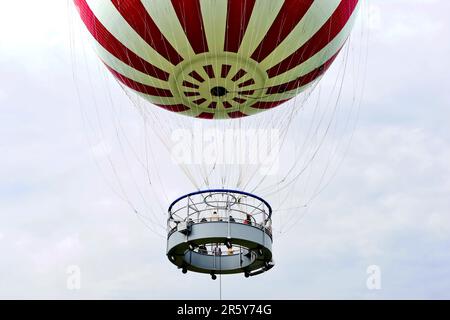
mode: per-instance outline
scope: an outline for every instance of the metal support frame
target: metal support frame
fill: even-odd
[[[246,192],[226,189],[214,189],[195,192],[180,197],[171,204],[168,211],[169,217],[167,223],[168,228],[167,253],[168,259],[185,273],[189,271],[211,274],[214,280],[216,274],[232,274],[243,273],[246,277],[260,274],[271,269],[274,265],[272,257],[271,207],[264,199]]]

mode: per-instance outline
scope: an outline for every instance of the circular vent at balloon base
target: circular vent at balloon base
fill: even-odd
[[[177,92],[184,104],[190,108],[199,118],[214,119],[238,118],[257,113],[261,111],[250,108],[264,93],[264,87],[267,80],[267,75],[259,66],[255,61],[248,59],[242,59],[236,54],[231,53],[218,55],[207,53],[199,55],[193,59],[184,62],[177,66],[173,77],[169,80],[172,88],[172,92]]]

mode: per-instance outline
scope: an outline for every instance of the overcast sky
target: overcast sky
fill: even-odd
[[[448,124],[450,117],[450,39],[449,0],[370,0],[370,45],[365,93],[353,142],[337,175],[331,184],[311,206],[302,221],[289,232],[275,239],[276,267],[266,274],[245,280],[241,277],[222,277],[223,298],[285,298],[292,299],[315,298],[450,298],[450,132]],[[219,297],[219,282],[202,275],[182,274],[165,259],[165,239],[155,235],[135,216],[129,206],[111,189],[95,159],[100,152],[86,134],[86,125],[73,77],[73,61],[71,57],[69,20],[74,17],[67,1],[51,0],[2,0],[0,16],[0,298],[142,298],[213,299]],[[367,268],[372,265],[380,266],[382,286],[380,290],[367,290]],[[67,268],[73,265],[81,269],[81,289],[72,291],[67,288]],[[130,108],[128,118],[132,119],[135,111]],[[115,86],[119,98],[124,94]],[[172,197],[178,192],[168,190]]]

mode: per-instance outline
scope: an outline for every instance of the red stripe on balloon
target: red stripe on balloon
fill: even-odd
[[[153,20],[140,0],[130,0],[126,1],[120,0],[111,0],[111,1],[118,11],[133,29],[154,49],[165,58],[173,64],[176,65],[182,61],[183,59],[161,32]]]
[[[301,20],[314,2],[314,0],[285,0],[285,1],[273,23],[266,35],[252,55],[253,59],[259,62],[263,61],[289,34]]]
[[[227,78],[228,75],[230,70],[231,70],[232,66],[230,65],[222,65],[221,72],[221,77],[223,78]]]
[[[228,0],[227,22],[227,26],[226,30],[225,39],[224,51],[233,52],[238,52],[242,41],[248,26],[253,10],[256,0]]]
[[[225,101],[222,103],[225,109],[226,107],[228,109],[234,107],[227,101]]]
[[[214,113],[210,113],[204,112],[200,114],[196,117],[198,118],[205,119],[213,119],[214,117]]]
[[[199,88],[199,86],[190,82],[185,80],[186,81],[183,81],[182,85],[185,87],[197,89]]]
[[[184,95],[187,97],[199,96],[200,94],[200,92],[184,92]]]
[[[214,70],[212,66],[213,65],[207,65],[203,67],[203,68],[207,74],[210,79],[216,78],[215,77]]]
[[[205,98],[201,98],[192,102],[195,104],[200,105],[207,101]]]
[[[78,9],[81,18],[94,38],[110,53],[118,59],[137,70],[159,79],[167,81],[170,74],[162,70],[144,60],[126,47],[107,30],[96,17],[85,0],[74,0],[75,4]]]
[[[338,7],[332,15],[316,34],[305,43],[302,47],[278,64],[267,70],[269,77],[273,77],[283,73],[303,63],[316,54],[335,38],[348,22],[358,3],[358,0],[342,0]]]
[[[230,118],[240,118],[248,116],[248,115],[240,111],[233,111],[235,112],[229,112],[228,115]]]
[[[200,0],[171,0],[174,9],[175,9],[177,16],[186,35],[195,53],[202,53],[208,51],[208,45],[202,18],[202,14],[200,4]]]
[[[246,102],[248,100],[236,97],[232,100],[240,104],[242,104]]]
[[[173,96],[170,90],[158,88],[146,85],[133,80],[121,74],[110,67],[106,65],[106,66],[111,73],[123,84],[128,87],[136,91],[146,94],[154,96],[167,97],[173,97]]]
[[[275,107],[291,99],[285,99],[285,100],[270,102],[258,102],[252,105],[251,107],[257,109],[270,109]]]
[[[322,65],[309,73],[294,80],[286,83],[268,88],[266,92],[268,94],[274,94],[281,93],[296,89],[302,86],[306,85],[310,83],[325,73],[334,61],[338,55],[340,51],[340,49],[334,56]]]
[[[253,85],[255,84],[255,80],[254,79],[250,79],[246,81],[239,84],[238,87],[241,88]]]
[[[197,71],[193,70],[189,75],[190,76],[194,79],[201,83],[203,83],[205,81],[202,77]]]
[[[246,71],[242,69],[240,69],[233,77],[231,80],[235,82],[240,79],[247,74],[247,71]]]

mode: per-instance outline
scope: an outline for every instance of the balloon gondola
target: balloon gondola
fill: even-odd
[[[257,196],[244,192],[233,190],[217,189],[213,190],[198,191],[181,197],[173,202],[169,207],[167,247],[167,255],[170,261],[185,273],[189,271],[209,274],[215,279],[216,274],[231,274],[242,273],[247,277],[257,275],[269,270],[274,266],[272,258],[272,209],[266,201]]]

